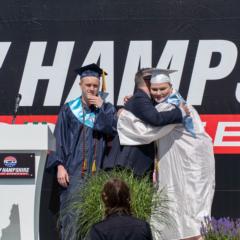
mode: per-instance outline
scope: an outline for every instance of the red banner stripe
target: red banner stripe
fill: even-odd
[[[240,154],[240,147],[214,147],[214,153],[217,154]]]
[[[214,146],[214,154],[240,154],[240,114],[202,114],[200,116],[202,121],[206,123],[205,127],[207,132],[213,140]],[[16,124],[23,124],[27,122],[32,123],[41,123],[45,122],[55,124],[57,119],[57,115],[25,115],[21,116],[17,116],[16,120]],[[12,116],[7,115],[5,116],[0,116],[0,122],[11,123],[12,119]]]
[[[239,131],[240,133],[240,127],[227,127],[226,126],[225,131]]]
[[[224,143],[226,140],[226,142],[231,141],[232,142],[237,141],[235,142],[240,142],[240,136],[224,136],[223,139]]]

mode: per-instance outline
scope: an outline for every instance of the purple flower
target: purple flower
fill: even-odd
[[[240,219],[238,219],[234,220],[228,217],[226,218],[215,219],[214,217],[210,218],[211,217],[205,217],[204,220],[201,225],[201,234],[205,239],[206,240],[213,240],[217,239],[222,240],[226,239],[231,240],[239,240],[240,238]]]

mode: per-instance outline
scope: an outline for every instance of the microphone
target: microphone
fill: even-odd
[[[21,101],[22,95],[19,93],[18,92],[15,103],[14,114],[16,114],[18,110],[20,101]]]
[[[18,93],[15,101],[14,111],[13,115],[12,124],[16,123],[15,122],[17,113],[19,106],[22,96],[20,93]]]

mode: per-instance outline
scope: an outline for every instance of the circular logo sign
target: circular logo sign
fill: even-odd
[[[17,162],[17,159],[15,157],[11,156],[7,156],[6,158],[5,156],[3,163],[4,161],[4,166],[7,167],[12,167],[16,166]]]

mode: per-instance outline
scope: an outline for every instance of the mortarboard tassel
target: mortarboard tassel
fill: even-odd
[[[106,75],[104,69],[102,72],[102,92],[106,92]]]
[[[87,169],[87,161],[85,158],[82,164],[82,178],[84,176],[85,172]]]
[[[94,160],[92,166],[92,173],[93,175],[96,171],[96,160]]]

